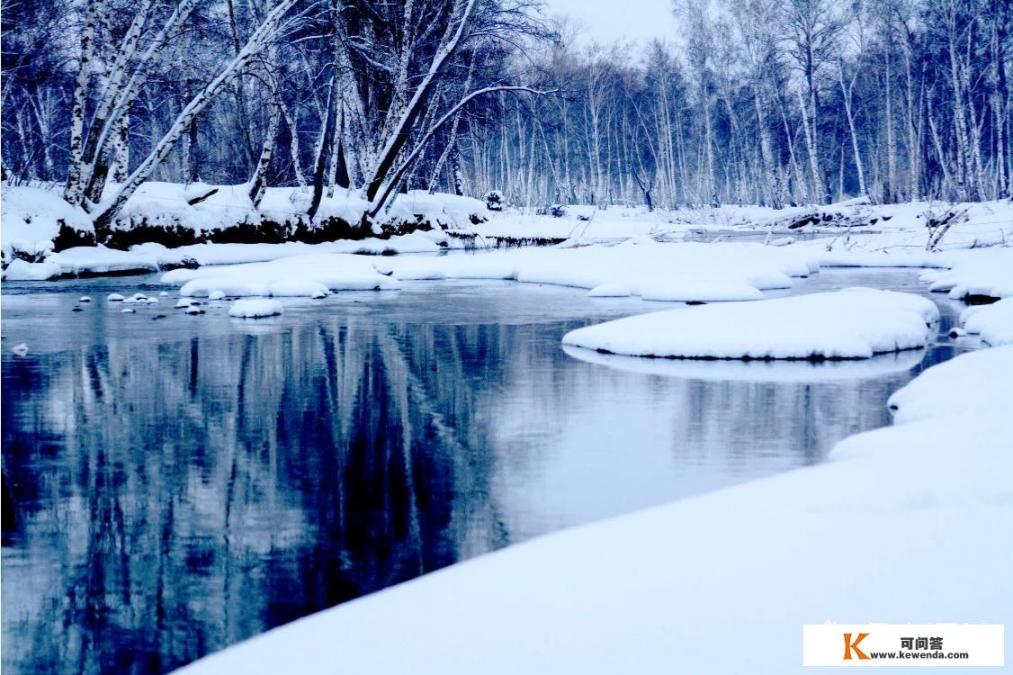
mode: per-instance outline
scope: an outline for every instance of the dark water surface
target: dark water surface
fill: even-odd
[[[255,323],[229,320],[223,303],[197,318],[172,309],[175,294],[129,315],[104,301],[107,292],[159,291],[155,276],[3,286],[2,413],[4,501],[2,650],[5,673],[159,673],[304,615],[482,553],[548,532],[821,461],[828,449],[844,436],[890,423],[885,400],[924,366],[965,347],[942,337],[933,349],[843,366],[694,364],[666,370],[628,361],[593,363],[563,353],[559,340],[566,331],[598,320],[666,307],[633,299],[591,299],[581,290],[494,282],[411,283],[399,292],[340,294],[325,301],[288,303],[285,316]],[[916,273],[897,271],[827,271],[798,285],[801,292],[861,284],[923,292]],[[70,310],[85,292],[96,300],[76,314]],[[12,356],[11,347],[23,341],[31,348],[27,357]],[[947,330],[955,309],[940,298]]]

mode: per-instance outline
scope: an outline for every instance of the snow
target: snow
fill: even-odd
[[[377,272],[370,258],[345,254],[319,254],[315,255],[287,257],[264,263],[190,269],[179,269],[164,273],[162,282],[181,285],[180,295],[190,297],[207,297],[216,292],[232,297],[255,296],[325,297],[329,291],[348,290],[389,290],[398,288],[398,282]]]
[[[870,289],[847,290],[751,302],[681,308],[624,318],[572,331],[563,337],[564,345],[620,355],[699,359],[845,359],[868,358],[877,354],[925,347],[930,333],[928,326],[939,317],[937,306],[929,300],[915,295]]]
[[[30,187],[10,187],[4,186],[0,200],[2,226],[0,233],[4,262],[10,261],[17,255],[40,258],[53,250],[53,243],[60,231],[61,225],[83,233],[93,233],[91,219],[82,209],[73,207],[62,199],[59,191]]]
[[[889,405],[894,412],[894,421],[899,424],[951,416],[987,416],[1008,417],[1013,405],[1013,345],[971,352],[929,369],[890,398]]]
[[[996,346],[1013,344],[1013,296],[990,305],[982,305],[969,307],[962,312],[960,320],[964,330],[970,334],[979,335],[983,341],[992,346]]]
[[[8,266],[3,277],[9,281],[42,281],[57,277],[61,272],[60,266],[54,262],[46,261],[38,263],[29,263],[22,259],[15,259]]]
[[[312,197],[312,189],[308,187],[267,187],[258,209],[249,198],[249,185],[211,185],[203,183],[184,184],[149,181],[140,186],[128,201],[114,225],[118,229],[129,229],[137,223],[168,228],[183,227],[200,234],[210,234],[243,223],[256,225],[265,222],[280,223],[293,230],[298,224],[313,229],[306,216]],[[391,207],[378,217],[378,225],[398,226],[404,223],[428,222],[434,226],[460,228],[469,226],[475,220],[485,219],[487,211],[484,203],[475,199],[445,194],[430,194],[425,191],[412,191],[405,195],[398,195]],[[354,191],[339,189],[331,196],[323,195],[315,220],[317,224],[334,218],[357,225],[371,206]],[[110,183],[105,196],[120,186]],[[188,202],[210,195],[194,204]]]
[[[167,267],[175,267],[185,263],[207,266],[270,261],[286,257],[325,253],[342,253],[371,255],[438,252],[446,242],[446,235],[441,232],[416,232],[384,239],[347,240],[318,244],[291,242],[275,244],[200,244],[170,248],[152,243],[137,245],[126,251],[99,246],[87,247],[74,247],[48,256],[45,262],[30,264],[24,261],[14,261],[5,275],[8,280],[41,280],[85,274],[105,274],[119,272],[154,272]]]
[[[229,316],[235,318],[246,318],[250,319],[263,318],[280,315],[284,312],[283,306],[277,300],[261,299],[244,299],[233,302],[229,309]]]
[[[1008,567],[1013,551],[1013,502],[1009,488],[1013,469],[1013,423],[1007,418],[1011,392],[994,374],[1013,371],[1013,346],[961,356],[920,376],[893,398],[899,404],[897,426],[855,436],[836,446],[830,462],[534,540],[474,559],[281,627],[197,662],[179,672],[187,674],[300,672],[309,675],[332,671],[335,653],[349,672],[391,673],[411,671],[454,673],[580,672],[589,674],[623,672],[772,673],[801,672],[801,626],[830,620],[839,623],[1013,623],[1013,578]],[[988,393],[995,403],[971,410],[952,401]]]
[[[426,258],[405,256],[389,259],[377,264],[377,268],[391,273],[399,279],[510,279],[525,283],[562,285],[588,289],[596,297],[622,294],[639,296],[645,300],[672,301],[720,301],[761,299],[763,290],[791,288],[791,278],[806,276],[819,269],[814,256],[804,251],[750,244],[659,243],[649,239],[613,245],[596,245],[571,248],[523,248],[477,254]]]
[[[995,298],[1006,298],[1013,297],[1013,248],[997,247],[980,250],[955,252],[947,256],[948,270],[939,272],[935,271],[928,271],[922,274],[923,280],[930,282],[930,290],[937,292],[947,292],[952,299],[964,299],[970,296],[983,296]]]

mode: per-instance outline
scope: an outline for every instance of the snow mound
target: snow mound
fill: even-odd
[[[229,308],[229,316],[235,318],[246,318],[250,319],[263,318],[280,315],[283,313],[284,309],[280,302],[274,300],[259,298],[250,298],[235,301]]]
[[[0,201],[1,218],[3,225],[0,232],[4,262],[10,262],[16,257],[23,257],[33,261],[39,261],[54,249],[54,243],[63,228],[86,235],[94,234],[90,217],[84,210],[72,206],[60,197],[59,192],[30,187],[4,187]]]
[[[924,272],[922,279],[931,282],[930,289],[934,292],[947,292],[951,299],[963,299],[974,296],[980,296],[994,298],[1006,298],[1013,297],[1013,248],[992,248],[981,250],[954,252],[948,256],[951,269],[941,272]]]
[[[681,308],[620,319],[572,331],[562,338],[565,345],[619,355],[693,359],[777,359],[810,360],[869,358],[873,355],[925,347],[929,334],[928,325],[939,317],[938,310],[933,302],[915,295],[869,289],[848,289],[842,291],[751,302]]]
[[[968,308],[962,312],[960,320],[967,333],[980,335],[983,341],[992,346],[997,346],[1013,344],[1013,296],[990,305],[974,306]]]
[[[164,273],[162,282],[181,285],[180,294],[185,297],[209,297],[212,293],[233,297],[255,296],[324,297],[329,291],[348,290],[385,290],[398,288],[398,281],[378,273],[370,258],[346,254],[319,254],[306,256],[292,256],[268,262],[192,269],[179,269]]]
[[[983,415],[992,413],[1009,418],[1009,412],[1013,407],[1013,345],[971,352],[927,370],[907,386],[892,395],[888,404],[894,412],[895,423],[904,423],[949,415],[978,414]]]
[[[29,263],[22,259],[14,259],[5,270],[4,277],[7,281],[42,281],[54,278],[60,275],[61,269],[59,265],[49,261],[34,263]]]

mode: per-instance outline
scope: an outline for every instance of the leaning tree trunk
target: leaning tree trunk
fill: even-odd
[[[157,166],[169,155],[177,141],[190,127],[195,117],[209,105],[217,95],[248,67],[258,52],[263,49],[270,40],[274,39],[278,25],[287,12],[296,4],[297,0],[281,0],[256,29],[240,53],[226,64],[212,81],[188,103],[156,146],[127,179],[105,209],[94,220],[96,235],[100,240],[107,236],[112,221],[139,187],[146,181]]]

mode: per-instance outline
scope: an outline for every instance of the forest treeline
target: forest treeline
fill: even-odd
[[[310,218],[324,195],[343,188],[360,190],[377,213],[402,189],[424,189],[480,196],[497,189],[513,205],[539,207],[557,203],[632,204],[667,207],[735,202],[781,206],[865,195],[880,203],[931,197],[967,201],[1009,197],[1011,190],[1011,86],[1013,3],[1005,0],[679,0],[672,4],[679,33],[646,45],[589,42],[565,20],[529,0],[3,0],[3,171],[8,183],[35,181],[62,183],[65,199],[90,211],[101,229],[145,180],[245,184],[255,205],[268,185],[304,185],[312,194]]]

